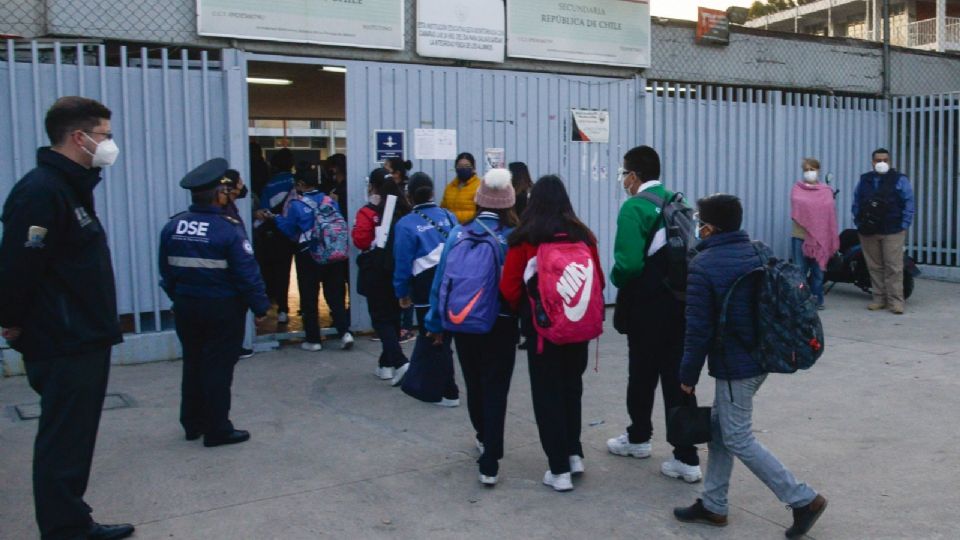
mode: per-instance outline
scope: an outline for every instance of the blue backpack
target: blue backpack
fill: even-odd
[[[464,227],[448,253],[444,272],[440,282],[438,302],[443,328],[448,331],[461,333],[482,334],[490,332],[500,311],[499,284],[503,261],[503,254],[499,237],[478,219],[474,220],[485,230],[481,234]]]
[[[314,261],[320,265],[347,260],[349,256],[348,245],[349,229],[343,217],[334,206],[332,197],[325,195],[319,204],[308,196],[300,199],[309,208],[314,212],[314,221],[313,228],[310,234],[310,253]]]

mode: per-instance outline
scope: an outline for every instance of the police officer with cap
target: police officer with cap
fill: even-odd
[[[235,429],[229,419],[230,395],[234,366],[238,359],[244,334],[246,311],[251,308],[259,325],[270,306],[252,248],[240,221],[224,212],[230,202],[231,180],[225,176],[229,164],[223,158],[215,158],[201,165],[186,175],[180,183],[181,187],[192,191],[192,204],[189,211],[173,216],[162,231],[159,254],[161,286],[173,302],[178,336],[183,347],[183,376],[180,420],[189,441],[204,435],[204,446],[210,447],[244,442],[250,438],[249,432]]]

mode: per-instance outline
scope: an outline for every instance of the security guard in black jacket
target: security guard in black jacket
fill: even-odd
[[[180,183],[181,187],[191,190],[193,203],[188,211],[172,217],[161,233],[159,256],[161,286],[173,302],[177,333],[183,347],[183,376],[180,420],[189,441],[203,436],[206,447],[240,443],[249,439],[249,432],[235,429],[229,418],[234,365],[239,357],[244,335],[246,311],[251,308],[259,323],[263,320],[270,305],[252,247],[239,220],[226,213],[233,181],[226,177],[228,162],[217,157],[201,165],[186,175]]]
[[[45,125],[52,146],[37,150],[37,167],[25,175],[13,188],[2,209],[3,237],[0,246],[0,323],[3,338],[16,350],[22,353],[29,383],[41,397],[41,414],[34,448],[33,479],[36,518],[43,539],[111,539],[128,537],[134,530],[130,524],[103,525],[93,522],[90,508],[84,500],[108,378],[112,346],[123,341],[118,319],[114,276],[105,232],[95,210],[93,190],[100,181],[100,168],[113,164],[119,153],[110,130],[111,111],[96,101],[79,97],[60,98],[46,114]]]

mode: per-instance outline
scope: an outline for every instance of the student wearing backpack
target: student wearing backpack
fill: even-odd
[[[411,213],[399,220],[394,229],[394,243],[393,247],[394,261],[393,286],[401,308],[415,307],[420,330],[417,337],[417,348],[421,349],[428,340],[424,327],[430,299],[430,292],[445,243],[457,221],[451,212],[438,206],[434,201],[434,184],[429,175],[419,172],[411,176],[408,186],[408,192],[413,206]],[[440,406],[459,407],[459,390],[455,381],[452,357],[452,338],[446,335],[439,346],[444,357],[442,397],[436,404]]]
[[[621,208],[618,218],[611,281],[618,289],[615,317],[615,328],[628,336],[629,373],[626,404],[631,423],[624,433],[607,441],[608,452],[616,455],[640,458],[650,458],[653,427],[651,420],[658,382],[661,387],[665,410],[682,405],[682,395],[679,389],[678,375],[684,340],[684,305],[665,283],[669,272],[669,251],[665,221],[664,202],[673,200],[675,194],[667,190],[659,179],[661,166],[657,152],[647,145],[629,150],[624,156],[621,177],[628,198]],[[673,458],[660,465],[663,475],[693,483],[702,478],[696,446],[673,448]]]
[[[697,246],[698,254],[690,264],[688,277],[686,315],[687,326],[680,375],[681,390],[693,395],[705,360],[709,361],[709,374],[716,379],[712,419],[712,436],[702,498],[690,507],[674,509],[677,520],[719,526],[726,526],[728,509],[727,495],[734,457],[738,458],[785,503],[793,509],[794,524],[786,531],[787,538],[798,538],[807,533],[826,508],[827,500],[805,484],[798,481],[788,469],[755,438],[751,428],[754,396],[767,376],[760,363],[745,345],[756,341],[756,312],[752,287],[739,286],[731,293],[726,312],[726,322],[720,339],[717,317],[728,291],[740,277],[762,266],[769,249],[754,246],[746,232],[741,230],[742,208],[739,199],[733,195],[716,194],[697,201],[702,241]],[[817,314],[811,302],[812,313]]]
[[[580,440],[581,418],[582,376],[587,366],[589,340],[602,332],[604,280],[595,235],[577,218],[561,179],[550,174],[536,182],[520,225],[511,233],[500,289],[505,301],[527,321],[529,347],[527,351],[533,406],[541,443],[550,464],[542,482],[558,491],[571,491],[573,487],[571,475],[584,473],[583,450]],[[559,276],[554,272],[556,262],[565,254],[577,254]],[[554,328],[565,330],[571,339],[561,339],[549,331]],[[546,340],[544,333],[554,336],[558,341]],[[578,321],[583,328],[575,328]]]
[[[354,245],[362,252],[357,258],[358,267],[357,288],[359,293],[366,297],[369,315],[374,329],[381,342],[382,350],[375,375],[382,380],[401,379],[407,368],[408,362],[400,344],[400,334],[401,314],[392,283],[393,258],[392,253],[393,228],[398,220],[410,212],[409,205],[387,170],[382,168],[371,171],[368,181],[368,202],[357,213],[352,234]],[[387,198],[391,195],[397,197],[392,220],[388,227],[386,246],[380,247],[375,246],[376,230],[382,224]]]
[[[295,260],[305,339],[300,348],[313,352],[322,350],[319,316],[319,296],[321,283],[340,341],[340,349],[349,350],[355,340],[349,330],[349,317],[346,310],[346,265],[342,264],[346,259],[349,233],[337,203],[319,189],[319,175],[301,172],[296,178],[294,186],[299,196],[291,202],[285,215],[277,216],[260,212],[260,219],[273,219],[279,230],[298,245]],[[331,241],[339,246],[334,258],[322,263],[316,259],[318,244]],[[318,220],[318,214],[325,217],[326,221]],[[337,238],[327,238],[331,234],[335,234]]]
[[[514,211],[515,195],[510,172],[505,169],[493,169],[484,176],[476,194],[477,217],[468,224],[455,226],[444,248],[431,291],[430,306],[425,326],[436,343],[441,343],[446,333],[453,335],[466,387],[467,408],[476,436],[476,445],[481,454],[478,460],[480,483],[489,486],[495,485],[498,479],[499,463],[504,451],[504,429],[507,406],[507,398],[515,362],[518,327],[516,315],[501,298],[499,284],[507,248],[507,238],[518,222]]]

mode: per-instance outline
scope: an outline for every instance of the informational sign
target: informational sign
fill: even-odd
[[[277,0],[266,2],[250,0],[197,0],[198,34],[249,39],[402,50],[404,46],[404,0]]]
[[[405,130],[375,130],[374,134],[376,162],[383,163],[388,159],[395,158],[404,159],[405,153]]]
[[[571,109],[572,115],[572,141],[581,142],[608,143],[610,131],[609,118],[609,112],[606,110],[595,110]]]
[[[581,63],[639,67],[650,67],[651,34],[650,25],[650,8],[648,0],[524,0],[507,2],[508,42],[508,56]]]
[[[702,7],[698,7],[698,19],[696,33],[696,42],[714,44],[725,45],[729,45],[729,19],[726,12]]]
[[[439,129],[415,129],[415,159],[422,160],[455,160],[457,153],[457,134],[456,130]]]
[[[506,38],[505,25],[505,10],[503,0],[417,0],[417,52],[420,56],[458,59],[491,62],[503,62]]]
[[[487,148],[484,153],[487,169],[506,168],[507,164],[506,165],[505,149],[501,148]]]

